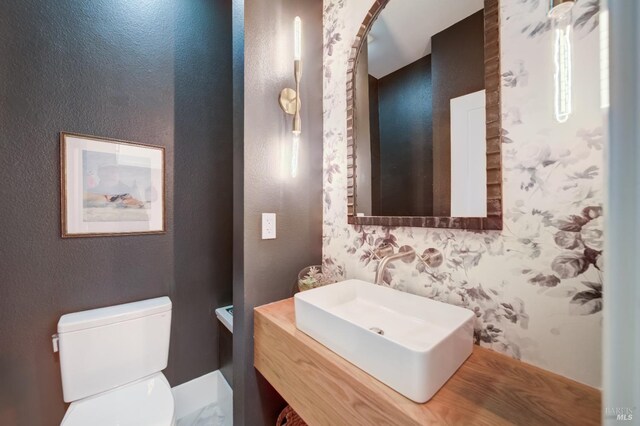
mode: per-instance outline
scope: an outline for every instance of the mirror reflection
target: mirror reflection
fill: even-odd
[[[484,69],[484,31],[483,0],[391,0],[374,23],[358,57],[356,76],[356,214],[362,216],[431,216],[486,217],[486,165]]]

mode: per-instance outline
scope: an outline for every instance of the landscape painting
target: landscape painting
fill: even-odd
[[[61,138],[63,184],[62,193],[63,237],[86,236],[124,235],[164,232],[164,148],[129,142],[66,133],[62,133]]]

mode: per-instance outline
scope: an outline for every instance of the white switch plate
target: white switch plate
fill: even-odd
[[[269,239],[276,239],[276,213],[262,213],[262,240]]]

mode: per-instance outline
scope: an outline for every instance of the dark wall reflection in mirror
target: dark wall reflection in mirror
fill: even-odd
[[[356,208],[354,213],[358,216],[436,216],[483,217],[487,215],[486,173],[485,90],[485,21],[483,0],[391,0],[373,23],[366,39],[362,44],[356,67],[355,127],[356,153]]]

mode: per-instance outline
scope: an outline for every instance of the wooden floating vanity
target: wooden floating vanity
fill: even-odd
[[[296,328],[293,298],[255,308],[255,351],[254,364],[257,369],[309,425],[401,425],[462,424],[485,425],[516,424],[530,425],[573,424],[587,425],[600,423],[601,409],[600,391],[492,351],[476,346],[472,355],[431,400],[424,404],[418,404],[406,398],[334,353]]]

